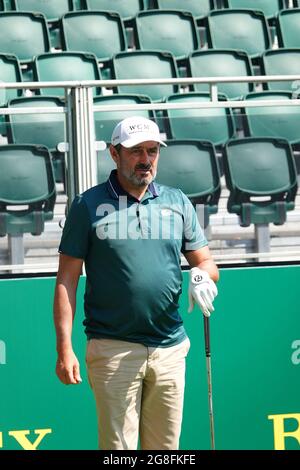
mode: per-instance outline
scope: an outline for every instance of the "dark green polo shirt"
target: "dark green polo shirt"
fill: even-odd
[[[183,341],[186,335],[178,309],[178,303],[181,292],[182,277],[180,263],[181,252],[198,249],[208,244],[197,220],[195,211],[187,197],[179,190],[154,183],[150,184],[141,202],[127,193],[120,186],[114,169],[107,182],[91,188],[75,198],[70,209],[64,228],[59,249],[60,253],[84,260],[87,275],[84,301],[85,315],[84,326],[88,338],[109,338],[141,343],[153,347],[157,346],[166,347]]]

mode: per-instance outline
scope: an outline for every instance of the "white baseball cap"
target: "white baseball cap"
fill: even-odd
[[[142,142],[151,141],[159,142],[162,146],[167,146],[161,139],[159,129],[156,123],[150,120],[140,116],[133,116],[125,119],[118,123],[112,133],[111,142],[113,146],[120,144],[125,147],[128,148],[132,147]]]

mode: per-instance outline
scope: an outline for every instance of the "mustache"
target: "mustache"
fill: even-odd
[[[146,171],[151,169],[152,167],[152,165],[150,164],[147,165],[143,164],[138,164],[135,168],[135,170],[146,170]]]

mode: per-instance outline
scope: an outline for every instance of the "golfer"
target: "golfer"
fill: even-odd
[[[81,382],[79,364],[72,347],[71,334],[75,314],[77,284],[85,262],[86,282],[84,301],[85,318],[84,323],[87,340],[86,360],[89,382],[95,397],[98,420],[99,448],[105,450],[136,450],[139,440],[141,449],[153,450],[178,449],[182,421],[185,375],[185,361],[190,345],[178,308],[179,298],[182,290],[181,253],[185,256],[190,266],[189,297],[191,311],[196,303],[207,317],[214,310],[213,301],[217,293],[218,269],[213,261],[194,209],[188,199],[179,189],[163,186],[155,182],[161,146],[165,146],[161,139],[158,127],[153,121],[140,117],[130,117],[117,124],[112,135],[110,152],[116,166],[105,183],[93,187],[74,199],[66,220],[59,249],[60,259],[55,292],[54,309],[58,356],[56,370],[58,378],[65,384],[77,384]]]

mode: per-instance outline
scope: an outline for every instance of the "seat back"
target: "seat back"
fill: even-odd
[[[206,205],[206,213],[204,227],[208,224],[209,214],[217,212],[217,207],[220,194],[220,177],[214,148],[211,142],[195,140],[167,140],[167,147],[161,148],[158,171],[156,181],[161,184],[181,189],[194,203]]]
[[[53,211],[56,195],[53,168],[49,151],[46,147],[29,145],[16,145],[13,144],[0,146],[0,236],[21,234],[28,232],[38,236],[44,229],[44,221],[53,218]],[[27,206],[19,209],[17,206]]]
[[[39,13],[33,13],[5,12],[0,14],[0,34],[1,52],[16,55],[21,62],[27,62],[32,60],[34,56],[50,50],[50,40],[45,17]]]
[[[116,165],[114,161],[110,155],[109,148],[106,148],[105,150],[97,152],[97,180],[98,184],[103,183],[108,179],[112,170],[116,168]]]
[[[136,40],[138,47],[143,50],[151,50],[169,51],[175,58],[179,59],[184,58],[199,47],[199,43],[197,29],[195,21],[191,13],[183,11],[165,10],[147,11],[141,12],[135,17]]]
[[[155,7],[161,9],[174,9],[183,10],[191,12],[196,19],[202,18],[208,15],[213,6],[213,2],[210,0],[185,0],[184,2],[181,0],[156,0]]]
[[[268,137],[282,138],[288,140],[290,144],[294,144],[299,143],[300,139],[299,129],[300,115],[300,106],[293,106],[279,105],[277,106],[269,106],[247,107],[245,108],[245,112],[247,123],[247,129],[246,131],[249,136],[260,137],[270,136]],[[293,96],[291,92],[270,92],[253,93],[246,96],[245,99],[253,101],[270,100],[287,100],[292,99]]]
[[[94,112],[95,127],[96,139],[101,141],[110,142],[113,130],[117,123],[130,116],[141,116],[149,119],[153,119],[153,112],[145,110],[125,111],[121,111],[108,111]],[[136,104],[141,104],[152,103],[149,97],[141,95],[126,94],[122,95],[114,94],[116,95],[110,95],[94,98],[94,105],[113,105]]]
[[[15,10],[20,11],[24,11],[41,12],[46,17],[48,21],[56,21],[65,14],[65,13],[74,9],[73,0],[53,0],[49,1],[41,0],[12,0],[14,5]]]
[[[248,55],[244,51],[230,50],[206,50],[208,51],[195,52],[190,55],[189,64],[190,75],[193,77],[206,77],[229,76],[253,76],[252,69]],[[217,86],[219,92],[226,95],[228,99],[235,99],[247,94],[253,90],[253,84],[241,83],[221,83]],[[194,90],[197,91],[205,92],[209,91],[209,85],[203,84],[194,84]]]
[[[188,109],[169,109],[167,112],[167,118],[168,134],[171,139],[194,139],[211,141],[215,145],[223,144],[234,135],[234,123],[232,113],[229,108],[192,108]],[[210,102],[210,97],[209,93],[202,93],[193,92],[187,93],[177,94],[169,96],[166,101],[169,103],[181,103]],[[226,100],[226,97],[219,95],[219,101]]]
[[[278,16],[277,21],[277,27],[278,41],[279,47],[292,48],[299,48],[300,46],[299,32],[300,14],[300,8],[295,9],[289,9],[281,11]]]
[[[208,18],[208,42],[210,47],[214,48],[233,49],[237,48],[246,52],[250,57],[254,57],[258,56],[271,47],[271,40],[267,22],[263,13],[259,11],[248,10],[244,9],[234,9],[230,10],[220,10],[211,12]]]
[[[62,44],[64,50],[73,51],[88,51],[94,54],[98,59],[103,61],[111,59],[114,54],[126,50],[127,46],[125,36],[125,31],[120,17],[117,13],[111,12],[96,12],[90,11],[82,12],[75,12],[64,15],[61,22],[62,28]]]
[[[1,82],[13,82],[13,83],[22,81],[22,77],[20,64],[16,56],[9,54],[0,54],[0,78]],[[22,95],[22,91],[14,89],[0,89],[0,105],[3,106],[7,103],[8,100]]]
[[[88,53],[72,52],[60,52],[58,53],[53,53],[43,54],[36,57],[33,64],[33,72],[36,81],[62,81],[95,80],[101,79],[100,73],[96,57],[92,54]],[[54,92],[52,88],[44,88],[40,90],[40,94],[45,95],[53,95]],[[55,88],[55,95],[64,95],[64,89]],[[95,94],[99,93],[99,89],[94,89]]]
[[[65,114],[31,113],[33,114],[12,114],[8,116],[8,136],[9,142],[19,144],[37,144],[45,146],[51,151],[56,151],[57,144],[66,140],[65,127]],[[45,107],[52,108],[63,108],[64,104],[63,100],[57,97],[32,96],[34,97],[23,97],[14,99],[9,102],[9,107],[14,108],[22,108],[26,107],[35,108]]]
[[[127,1],[121,0],[85,0],[86,8],[89,10],[101,10],[114,11],[118,13],[123,19],[129,19],[134,17],[140,11],[144,9],[144,0],[125,0]]]
[[[295,163],[291,147],[286,140],[267,138],[244,138],[230,141],[226,146],[224,158],[225,176],[230,195],[228,201],[228,211],[236,213],[240,216],[242,226],[247,226],[251,224],[265,224],[269,223],[280,224],[284,223],[286,219],[286,211],[293,209],[297,190],[297,176]]]
[[[263,70],[265,75],[298,75],[300,68],[300,49],[282,49],[272,50],[265,52],[262,56],[263,66]],[[284,91],[282,90],[290,91],[294,89],[294,85],[293,81],[288,81],[282,82],[280,81],[276,82],[269,82],[265,84],[265,88],[272,90],[277,90]]]
[[[244,8],[249,9],[258,10],[262,11],[267,18],[274,17],[278,14],[279,10],[284,7],[283,0],[227,0],[228,7],[233,9],[240,8]]]
[[[116,79],[120,79],[173,78],[177,78],[177,69],[174,58],[169,52],[149,51],[134,51],[132,52],[128,52],[116,54],[113,60],[114,75]],[[170,85],[145,85],[127,86],[123,85],[117,88],[120,93],[133,93],[147,95],[154,101],[161,101],[167,96],[177,91],[179,87]]]

